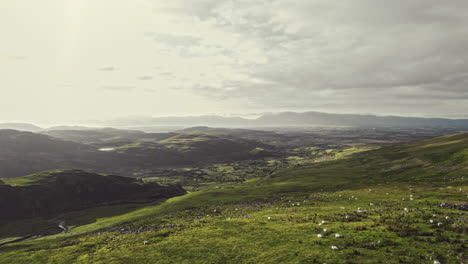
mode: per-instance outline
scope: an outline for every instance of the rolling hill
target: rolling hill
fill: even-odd
[[[68,233],[10,244],[0,248],[0,263],[112,263],[400,263],[462,263],[465,258],[468,235],[466,231],[468,180],[468,133],[393,145],[376,150],[359,153],[336,160],[291,167],[279,170],[266,177],[252,180],[238,185],[222,185],[210,190],[191,193],[117,216],[113,216],[74,228]]]
[[[118,147],[113,151],[122,157],[122,159],[131,160],[137,160],[143,164],[151,164],[155,166],[180,166],[184,165],[191,166],[199,164],[216,163],[250,159],[275,155],[272,151],[274,148],[268,145],[254,141],[231,137],[223,136],[216,136],[204,134],[181,134],[163,139],[157,142],[141,142]]]
[[[92,144],[98,146],[105,146],[109,147],[133,143],[133,142],[152,141],[158,141],[175,135],[175,133],[147,133],[135,130],[128,130],[109,128],[103,128],[101,129],[73,130],[74,129],[60,130],[51,130],[43,131],[42,134],[61,139],[85,144]]]
[[[37,126],[32,124],[24,123],[0,123],[0,129],[7,129],[32,132],[37,132],[43,130],[43,128]]]
[[[28,132],[12,130],[0,130],[0,177],[7,178],[21,176],[40,171],[61,168],[77,168],[94,170],[98,170],[105,167],[95,161],[108,159],[103,154],[99,152],[90,146],[73,142],[65,141],[47,136]]]
[[[78,210],[91,207],[127,202],[130,200],[145,199],[153,199],[168,198],[186,193],[180,186],[162,186],[155,183],[144,183],[133,178],[110,175],[100,175],[77,170],[53,170],[15,178],[3,179],[0,186],[0,212],[1,210],[0,220],[44,216],[49,217],[63,213],[67,211]]]
[[[132,176],[135,171],[149,170],[173,166],[193,166],[199,164],[206,164],[250,159],[276,155],[271,146],[254,141],[224,136],[223,137],[206,135],[175,135],[171,133],[149,133],[107,129],[102,131],[71,131],[72,134],[66,133],[64,138],[85,142],[96,141],[95,143],[86,144],[64,140],[41,134],[11,130],[0,130],[0,177],[4,178],[17,177],[41,171],[57,169],[78,169],[98,173],[109,173],[126,176]],[[107,151],[99,151],[101,144],[106,147],[113,146]],[[119,141],[105,140],[110,137],[114,138],[119,137]],[[131,142],[120,141],[123,137],[127,138]]]

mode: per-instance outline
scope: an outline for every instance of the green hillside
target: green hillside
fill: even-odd
[[[155,142],[138,142],[117,147],[112,152],[118,155],[119,159],[128,161],[131,160],[142,163],[141,167],[148,166],[178,166],[185,165],[190,166],[196,164],[211,164],[241,160],[259,158],[267,156],[275,156],[272,152],[267,150],[272,148],[271,146],[258,142],[236,138],[223,136],[215,136],[204,134],[180,134]],[[255,151],[260,147],[266,151]]]
[[[181,186],[162,186],[154,182],[148,183],[133,178],[111,175],[103,175],[85,172],[78,170],[52,170],[16,178],[4,179],[1,181],[5,184],[0,185],[0,220],[16,220],[31,217],[45,216],[50,217],[56,216],[68,211],[94,207],[100,205],[107,205],[120,203],[131,200],[146,199],[168,198],[185,194]]]
[[[220,185],[213,189],[188,194],[116,216],[97,218],[95,222],[73,228],[70,232],[8,244],[0,248],[0,263],[289,263],[437,263],[463,263],[466,259],[468,208],[468,133],[389,146],[376,150],[354,154],[335,160],[296,166],[280,170],[264,178],[251,180],[239,185]]]

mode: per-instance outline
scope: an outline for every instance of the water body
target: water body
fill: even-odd
[[[109,147],[107,148],[100,148],[99,151],[111,151],[115,150],[115,148]]]

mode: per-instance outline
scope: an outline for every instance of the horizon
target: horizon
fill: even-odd
[[[58,126],[83,126],[99,128],[110,127],[129,127],[136,126],[134,127],[144,126],[144,124],[138,125],[110,125],[106,122],[110,122],[122,120],[131,120],[136,121],[140,119],[176,118],[187,118],[210,117],[233,118],[240,118],[246,120],[255,120],[263,116],[271,115],[275,115],[287,113],[303,114],[308,113],[315,113],[335,115],[354,115],[365,116],[388,117],[414,118],[433,119],[465,120],[468,120],[468,116],[460,117],[451,117],[429,116],[408,116],[389,114],[358,113],[336,113],[315,111],[311,110],[302,112],[288,111],[277,112],[259,113],[255,115],[237,115],[233,114],[219,115],[214,114],[198,115],[149,116],[124,116],[107,119],[95,120],[81,120],[66,122],[43,122],[17,121],[6,121],[0,120],[0,124],[25,124],[34,125],[43,128],[48,128]],[[175,126],[170,124],[166,125],[156,125],[148,124],[148,126],[168,126],[166,127]],[[190,123],[187,127],[191,127]],[[210,127],[210,124],[206,125]]]

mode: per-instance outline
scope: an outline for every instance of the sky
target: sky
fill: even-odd
[[[315,0],[42,0],[0,0],[0,122],[68,123],[84,120],[135,116],[232,115],[253,116],[268,112],[295,111],[319,111],[323,112],[461,118],[468,118],[468,3],[464,0],[349,0],[343,1]]]

